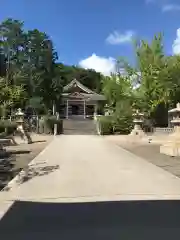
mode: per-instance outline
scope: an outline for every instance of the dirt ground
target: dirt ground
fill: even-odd
[[[128,142],[124,140],[124,142],[122,139],[118,140],[118,138],[113,138],[109,140],[111,141],[125,149],[140,157],[141,157],[155,165],[162,168],[167,171],[177,176],[178,177],[180,177],[180,157],[171,157],[160,153],[160,144],[147,143],[138,141],[139,142]]]
[[[49,135],[40,135],[34,134],[32,135],[31,135],[33,142],[34,143],[30,144],[22,143],[16,146],[8,146],[7,145],[6,150],[11,152],[13,155],[13,159],[15,159],[14,164],[14,175],[15,175],[22,169],[27,166],[27,164],[35,158],[52,140],[53,138],[53,136]]]

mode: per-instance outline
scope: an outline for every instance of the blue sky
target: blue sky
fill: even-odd
[[[120,56],[124,56],[133,62],[134,56],[131,41],[132,37],[136,36],[147,39],[151,39],[155,33],[162,32],[165,34],[164,41],[167,54],[172,54],[173,48],[175,53],[180,53],[180,29],[178,33],[180,26],[180,0],[50,0],[0,0],[0,21],[10,17],[24,21],[25,25],[25,29],[31,29],[36,28],[47,33],[52,39],[59,56],[59,61],[68,64],[80,65],[88,68],[93,68],[106,74],[113,70],[114,66],[114,59]]]

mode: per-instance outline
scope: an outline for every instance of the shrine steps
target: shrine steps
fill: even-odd
[[[92,135],[96,134],[96,129],[94,120],[86,119],[65,119],[64,118],[63,123],[64,134],[69,135]]]

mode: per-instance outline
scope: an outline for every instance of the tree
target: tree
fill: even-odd
[[[128,133],[130,131],[132,124],[132,105],[133,101],[132,94],[132,86],[131,79],[125,76],[123,76],[119,73],[113,75],[109,77],[104,77],[103,86],[103,92],[106,97],[108,105],[109,110],[111,110],[112,114],[112,118],[108,118],[112,123],[114,132]]]
[[[172,79],[169,70],[170,70],[169,65],[169,60],[165,54],[164,51],[162,39],[162,35],[160,34],[154,36],[153,40],[149,43],[144,40],[136,41],[135,44],[136,63],[136,67],[133,67],[126,63],[124,66],[127,72],[129,77],[136,76],[136,79],[138,79],[139,87],[134,90],[134,96],[136,99],[136,104],[144,111],[150,116],[153,111],[155,110],[158,105],[162,103],[166,105],[168,102],[171,91],[170,83]],[[138,104],[138,99],[140,101]]]
[[[109,105],[113,110],[115,110],[118,103],[123,100],[125,99],[127,100],[131,98],[132,92],[132,87],[131,82],[129,78],[121,75],[122,74],[115,74],[109,77],[104,77],[103,81],[103,85],[102,90],[104,94],[105,95]]]
[[[1,114],[4,118],[6,116],[7,110],[14,107],[14,105],[20,103],[22,98],[23,98],[24,92],[24,90],[22,86],[15,86],[15,85],[10,87],[6,82],[7,81],[3,78],[1,78],[0,81],[0,104]]]
[[[164,51],[162,34],[155,35],[150,43],[144,40],[136,41],[135,44],[136,66],[132,66],[121,58],[118,62],[119,66],[124,68],[130,80],[132,77],[136,86],[132,93],[133,99],[133,103],[134,107],[140,109],[147,114],[147,117],[152,118],[156,121],[155,122],[161,126],[165,126],[167,123],[167,111],[169,106],[172,105],[172,106],[180,100],[180,84],[179,80],[180,68],[180,56],[167,56]]]
[[[61,77],[61,81],[63,86],[67,85],[69,83],[75,78],[79,81],[84,85],[92,90],[93,90],[98,93],[101,92],[102,88],[102,75],[99,73],[93,70],[89,69],[84,69],[80,67],[74,66],[68,66],[61,63],[58,63],[57,65],[59,69],[59,74]]]
[[[58,56],[54,48],[53,43],[47,34],[36,29],[25,31],[23,22],[18,20],[8,19],[0,23],[0,73],[4,78],[7,87],[13,89],[14,85],[15,85],[24,91],[24,98],[21,102],[22,106],[29,104],[30,103],[25,101],[28,99],[35,99],[40,98],[42,102],[46,105],[46,108],[52,109],[53,104],[60,105],[62,91],[63,87],[75,78],[93,90],[100,92],[101,90],[101,74],[97,73],[93,70],[86,70],[82,68],[74,66],[67,66],[63,64],[57,63]]]
[[[1,49],[0,50],[0,77],[4,77],[6,74],[6,62],[5,57]]]
[[[6,77],[6,81],[9,83],[14,83],[13,80],[13,73],[19,70],[19,67],[21,66],[20,59],[22,50],[23,52],[24,44],[24,36],[22,28],[24,23],[17,20],[9,19],[7,19],[0,24],[0,34],[1,38],[0,47],[7,60],[6,71],[7,72]]]

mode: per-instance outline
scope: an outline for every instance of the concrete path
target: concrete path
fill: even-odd
[[[12,190],[0,193],[0,199],[6,199],[17,200],[15,199],[38,201],[53,201],[57,202],[62,201],[87,201],[110,200],[125,200],[158,199],[180,199],[180,179],[115,145],[98,136],[76,136],[78,135],[68,136],[64,135],[55,138],[45,150],[37,157],[33,160],[32,165],[42,176],[36,176],[22,184],[13,186]],[[46,167],[41,171],[39,167]],[[58,164],[59,169],[56,168]]]
[[[35,176],[22,184],[15,184],[9,192],[0,192],[0,218],[2,217],[15,200],[21,200],[26,202],[17,202],[11,211],[10,217],[5,218],[3,228],[5,233],[9,233],[9,225],[15,233],[15,230],[23,231],[25,236],[30,236],[34,231],[38,231],[42,233],[46,230],[51,228],[53,234],[60,229],[63,231],[68,231],[67,235],[70,234],[70,229],[74,226],[73,236],[77,234],[77,221],[81,227],[81,235],[85,228],[83,224],[88,221],[94,232],[101,229],[103,236],[110,236],[102,239],[109,239],[119,231],[122,233],[127,226],[134,226],[134,224],[143,224],[145,220],[144,216],[150,216],[154,213],[153,217],[149,223],[145,222],[145,226],[155,226],[155,230],[166,218],[167,222],[171,213],[171,220],[175,219],[173,226],[177,225],[177,219],[172,216],[172,210],[175,217],[178,208],[172,208],[172,203],[165,202],[165,204],[156,202],[146,203],[153,206],[150,208],[143,204],[137,204],[133,205],[131,201],[125,202],[111,202],[117,200],[141,200],[180,199],[180,179],[142,159],[124,150],[112,143],[99,136],[79,136],[75,135],[71,136],[64,135],[55,138],[50,144],[39,156],[35,158],[32,164],[42,176]],[[69,204],[73,202],[88,202],[109,201],[104,208],[104,204],[88,205],[84,203],[76,206]],[[60,203],[68,201],[68,204],[53,205],[48,202]],[[118,217],[122,217],[122,222],[118,225],[116,221]],[[131,234],[132,229],[127,228],[126,235]],[[68,218],[62,225],[56,224]],[[88,234],[84,232],[87,240],[89,235],[89,229]],[[40,171],[39,166],[47,168]],[[46,231],[43,236],[48,240]],[[132,215],[127,220],[128,212]],[[103,225],[105,220],[110,222]],[[146,238],[137,238],[140,239],[148,239],[148,233]],[[24,231],[28,227],[28,234]],[[134,239],[134,233],[132,237],[127,239]],[[163,214],[169,210],[166,216]],[[157,220],[158,215],[162,218]],[[47,202],[42,204],[36,202]],[[140,220],[135,219],[141,216]],[[168,226],[172,226],[168,221]],[[165,236],[168,234],[163,231]],[[83,237],[77,239],[86,239]],[[11,238],[2,238],[5,239],[13,239]],[[148,232],[151,233],[152,229]]]

